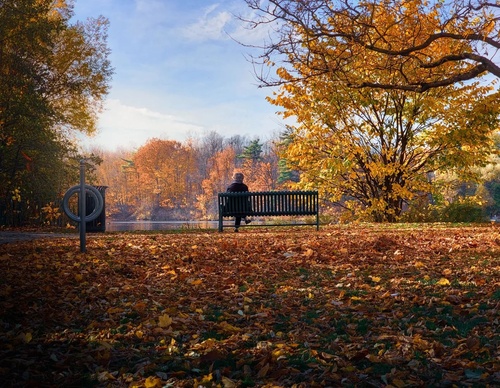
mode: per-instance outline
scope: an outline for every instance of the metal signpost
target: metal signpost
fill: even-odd
[[[104,204],[103,198],[100,192],[92,186],[85,184],[85,160],[80,160],[80,184],[72,187],[64,194],[62,206],[64,211],[69,218],[74,221],[79,223],[80,239],[80,251],[85,254],[86,250],[86,223],[95,220],[102,212]],[[69,199],[76,193],[78,193],[79,202],[79,211],[78,209],[79,216],[74,214],[69,207]],[[86,193],[93,197],[96,205],[92,212],[88,215],[86,215]]]

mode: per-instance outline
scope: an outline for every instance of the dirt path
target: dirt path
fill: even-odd
[[[79,237],[75,234],[63,234],[59,233],[37,232],[31,232],[9,231],[0,231],[0,244],[4,244],[17,242],[24,241],[29,241],[37,239],[48,238],[60,238],[65,237],[70,238],[74,238]]]

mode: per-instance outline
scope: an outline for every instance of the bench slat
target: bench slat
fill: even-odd
[[[288,216],[315,215],[317,229],[319,229],[319,204],[317,191],[274,191],[270,192],[252,192],[218,193],[219,223],[219,231],[223,230],[223,217],[265,216]]]

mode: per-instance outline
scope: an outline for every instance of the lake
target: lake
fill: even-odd
[[[210,221],[120,221],[108,220],[106,224],[106,231],[113,232],[136,231],[155,231],[179,229],[218,229],[218,220]],[[234,219],[224,219],[224,228],[228,228],[234,225]],[[266,225],[266,220],[254,219],[251,225]],[[243,226],[245,226],[243,221]]]
[[[106,231],[114,232],[127,231],[138,231],[142,230],[147,231],[181,229],[209,229],[211,228],[216,229],[218,226],[218,221],[108,221],[106,224]]]

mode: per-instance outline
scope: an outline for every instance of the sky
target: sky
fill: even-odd
[[[83,21],[90,17],[104,16],[110,21],[108,45],[111,50],[110,59],[115,72],[111,84],[111,88],[98,122],[98,134],[90,138],[83,138],[84,147],[96,146],[108,150],[139,148],[149,139],[154,138],[183,141],[189,138],[201,138],[213,130],[225,137],[238,135],[265,140],[272,138],[283,129],[282,119],[275,114],[279,109],[264,99],[273,92],[268,88],[259,88],[253,65],[247,55],[260,53],[238,43],[260,45],[264,40],[267,32],[250,30],[234,15],[248,15],[251,11],[242,0],[75,0],[75,20]]]

